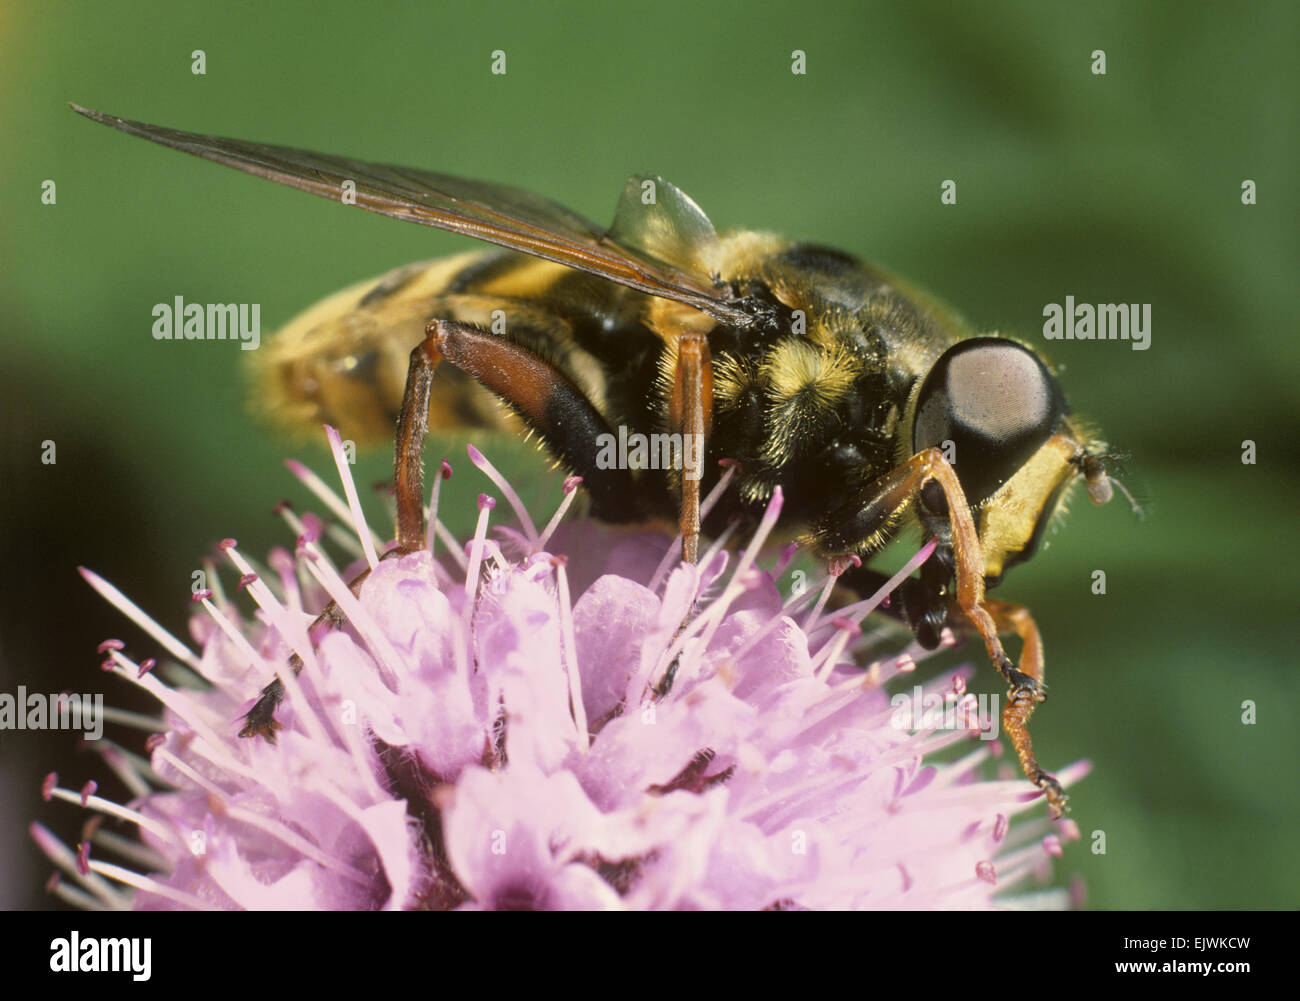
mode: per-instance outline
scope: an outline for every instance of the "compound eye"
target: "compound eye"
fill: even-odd
[[[922,383],[914,419],[914,451],[920,451],[952,440],[955,447],[955,471],[972,506],[986,499],[1010,479],[1055,431],[1068,410],[1057,381],[1033,352],[1011,341],[994,338],[977,338],[954,345],[940,357]]]

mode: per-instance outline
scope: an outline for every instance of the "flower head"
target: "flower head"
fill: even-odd
[[[255,609],[250,619],[217,587],[197,593],[196,655],[90,570],[82,574],[206,684],[168,684],[115,641],[105,642],[105,668],[153,693],[165,707],[146,762],[110,749],[104,758],[135,794],[125,806],[47,779],[45,793],[138,825],[142,845],[116,837],[104,843],[127,853],[126,866],[91,858],[89,838],[73,853],[39,824],[33,837],[78,884],[59,891],[75,902],[147,908],[972,908],[1007,902],[999,894],[1045,866],[1076,829],[1067,820],[1045,839],[1046,821],[1008,825],[1041,796],[1024,780],[983,781],[978,774],[997,743],[970,741],[977,720],[963,669],[917,689],[948,708],[947,720],[900,721],[885,684],[915,668],[920,649],[876,657],[860,623],[932,551],[929,544],[874,598],[827,613],[836,567],[821,585],[786,598],[775,585],[790,552],[765,568],[758,559],[783,502],[778,489],[755,536],[736,554],[716,543],[695,566],[677,563],[678,544],[664,535],[561,520],[580,483],[571,477],[561,509],[540,532],[505,479],[471,446],[470,456],[515,510],[518,527],[498,526],[494,499],[481,495],[475,537],[451,549],[432,503],[430,538],[443,540],[436,550],[380,558],[343,461],[346,503],[302,467],[292,467],[351,530],[365,579],[355,595],[320,545],[324,523],[284,512],[298,534],[297,553],[278,550],[259,568],[229,539],[219,546]],[[237,736],[257,692],[278,675],[286,687],[274,741]],[[309,636],[310,611],[333,600],[345,623]],[[945,764],[925,760],[958,741],[977,746]],[[1067,785],[1087,772],[1082,763],[1061,772]],[[286,669],[296,652],[302,673]]]

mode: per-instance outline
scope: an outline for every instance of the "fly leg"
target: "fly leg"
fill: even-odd
[[[539,436],[556,458],[582,478],[595,512],[608,519],[635,517],[641,506],[633,477],[626,471],[597,466],[598,437],[611,432],[606,421],[576,385],[556,367],[532,351],[502,336],[465,324],[437,319],[429,322],[424,340],[412,351],[396,436],[394,475],[397,521],[397,545],[384,555],[385,559],[418,551],[426,545],[426,523],[423,502],[423,446],[427,430],[431,385],[438,365],[445,360],[466,372],[505,401]],[[247,715],[239,736],[261,736],[271,741],[280,726],[273,714],[285,696],[284,684],[278,677],[263,689],[261,697]],[[337,628],[344,620],[340,607],[332,601],[311,625],[309,636],[324,628]],[[370,572],[368,568],[348,584],[355,595]],[[295,676],[302,671],[303,661],[296,653],[289,661]]]
[[[683,463],[680,480],[681,496],[679,523],[682,540],[682,558],[686,563],[697,563],[700,531],[700,478],[712,416],[713,386],[711,356],[706,337],[699,333],[685,333],[678,339],[674,376],[668,415],[670,431],[681,435]],[[652,696],[658,701],[669,695],[680,664],[680,656],[672,661],[659,681],[651,687]],[[695,442],[698,466],[695,477],[688,476],[685,460],[689,442]],[[692,615],[688,615],[678,628],[673,640],[681,635]]]
[[[702,467],[707,439],[711,426],[713,387],[711,356],[705,335],[698,333],[685,333],[678,339],[672,391],[669,402],[668,417],[671,432],[681,434],[683,460],[687,453],[688,441],[697,444],[698,465]],[[682,537],[683,561],[694,564],[697,560],[700,529],[700,483],[699,468],[692,477],[684,467],[681,476],[680,530]]]
[[[992,662],[1009,686],[1008,702],[1002,716],[1003,725],[1016,750],[1026,777],[1045,793],[1053,818],[1064,813],[1066,799],[1056,778],[1038,767],[1027,724],[1035,706],[1045,698],[1042,686],[1042,644],[1032,619],[1024,609],[986,600],[982,550],[971,510],[954,470],[937,447],[922,451],[871,483],[818,528],[815,538],[820,548],[828,553],[862,551],[865,541],[880,537],[878,533],[896,523],[910,504],[921,504],[931,515],[946,518],[956,581],[956,594],[951,599],[982,639]],[[1016,631],[1026,642],[1022,670],[1018,670],[1005,652],[998,633]],[[999,611],[996,621],[989,608]]]
[[[1053,818],[1060,817],[1067,809],[1068,800],[1055,776],[1045,772],[1038,766],[1028,731],[1028,721],[1037,705],[1047,699],[1044,684],[1044,652],[1040,633],[1028,609],[1023,606],[998,600],[986,600],[985,604],[1000,632],[1018,634],[1023,644],[1019,669],[1003,673],[1011,687],[1002,714],[1003,727],[1012,741],[1025,775],[1043,790],[1047,798]]]
[[[427,337],[412,351],[396,438],[394,476],[397,513],[397,547],[384,554],[384,558],[404,555],[422,548],[425,538],[425,518],[423,506],[423,443],[427,429],[429,400],[433,376],[442,358],[434,339]],[[285,698],[285,685],[277,675],[262,691],[258,700],[245,716],[239,737],[260,736],[272,743],[281,725],[274,717],[275,710]],[[307,630],[309,639],[314,645],[320,632],[342,626],[345,618],[337,602],[331,600]],[[371,570],[367,568],[349,582],[349,589],[356,596]],[[295,652],[288,664],[296,677],[303,669],[303,658]]]

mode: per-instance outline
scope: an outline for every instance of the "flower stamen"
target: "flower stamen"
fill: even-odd
[[[514,512],[528,541],[530,552],[536,546],[538,539],[538,532],[520,497],[510,484],[474,445],[470,444],[467,448],[467,453],[471,462],[491,480],[501,491]]]

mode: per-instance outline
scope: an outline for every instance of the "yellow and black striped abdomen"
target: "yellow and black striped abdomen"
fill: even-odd
[[[256,356],[259,406],[277,423],[302,434],[316,433],[323,422],[337,426],[345,437],[366,445],[390,442],[400,408],[410,354],[433,318],[476,325],[522,344],[560,367],[607,418],[633,418],[622,404],[607,412],[610,389],[620,401],[633,389],[617,372],[626,361],[653,348],[648,332],[636,319],[643,311],[644,297],[598,278],[528,256],[507,252],[477,252],[408,265],[331,295],[294,318]],[[495,397],[453,366],[443,366],[434,381],[430,405],[430,430],[474,428],[517,429],[517,422]]]

